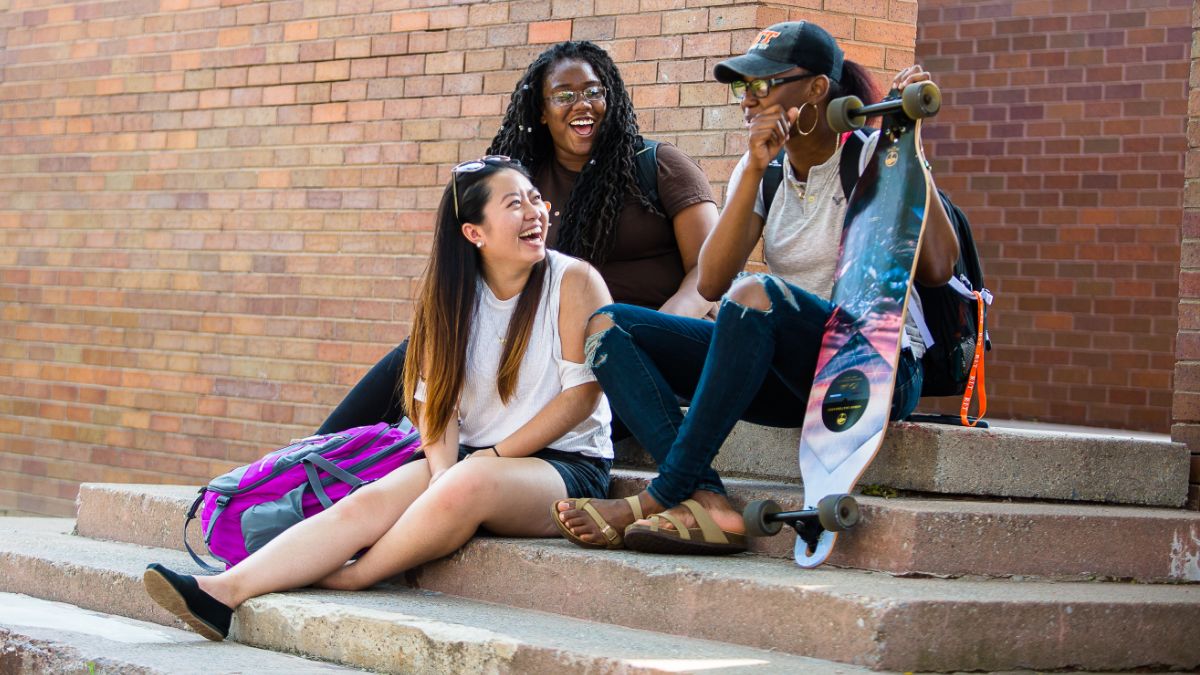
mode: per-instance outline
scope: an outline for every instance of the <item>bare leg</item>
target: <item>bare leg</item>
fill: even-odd
[[[382,479],[357,491],[325,511],[290,528],[232,569],[216,576],[196,578],[200,588],[227,606],[236,607],[247,599],[271,592],[307,586],[343,566],[356,552],[371,545],[392,528],[401,516],[428,486],[430,475],[426,459],[406,464]]]
[[[334,571],[318,583],[320,587],[348,590],[365,588],[404,571],[454,552],[469,540],[481,525],[494,533],[507,536],[550,537],[557,532],[545,505],[567,495],[560,474],[548,463],[535,458],[499,458],[475,457],[456,464],[408,508],[391,529],[378,540],[367,553],[355,562]]]

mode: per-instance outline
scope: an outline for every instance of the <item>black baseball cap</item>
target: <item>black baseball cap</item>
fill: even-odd
[[[778,23],[760,32],[745,54],[719,63],[714,70],[716,80],[725,83],[747,78],[762,78],[778,74],[796,67],[801,67],[813,73],[826,75],[835,82],[840,81],[844,59],[844,54],[830,34],[816,24],[804,21]]]

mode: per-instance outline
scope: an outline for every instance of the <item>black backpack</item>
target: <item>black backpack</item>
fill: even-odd
[[[636,177],[640,190],[650,203],[658,210],[659,214],[665,216],[666,211],[663,207],[658,189],[658,178],[657,153],[658,141],[647,139],[641,139],[642,147],[635,155],[635,163]]]
[[[991,345],[986,326],[992,295],[984,286],[982,267],[967,217],[940,188],[938,193],[959,239],[960,254],[951,281],[944,286],[928,287],[914,283],[921,301],[924,325],[935,344],[928,347],[922,361],[925,373],[921,396],[963,396],[972,377],[977,343],[982,335],[983,350],[990,351]],[[861,154],[874,129],[863,128],[849,135],[844,144],[839,171],[844,196],[848,199],[859,176],[858,165]],[[764,208],[768,211],[783,177],[783,162],[787,161],[783,150],[769,163],[762,181]],[[981,352],[979,366],[980,404],[986,405],[982,387],[983,368]],[[982,300],[983,326],[979,324],[980,299]],[[969,399],[964,399],[964,407],[969,404]]]

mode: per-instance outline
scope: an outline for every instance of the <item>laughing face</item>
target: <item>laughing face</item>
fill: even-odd
[[[486,260],[496,264],[512,263],[527,264],[536,263],[545,257],[545,240],[548,227],[548,205],[526,177],[517,171],[503,169],[488,179],[489,198],[483,210],[482,223],[463,223],[463,235],[474,244],[484,244],[479,250]]]
[[[603,97],[590,101],[585,93],[589,88],[602,87],[603,83],[591,65],[581,60],[562,60],[550,66],[543,81],[543,110],[542,123],[546,124],[554,143],[556,156],[560,164],[571,170],[580,171],[589,158],[598,132],[606,111],[606,103]],[[561,105],[553,98],[562,92],[574,92],[573,102],[568,105]]]

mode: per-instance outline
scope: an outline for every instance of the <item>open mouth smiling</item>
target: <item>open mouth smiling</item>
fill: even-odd
[[[521,232],[518,236],[520,240],[531,243],[540,243],[543,239],[543,229],[541,225],[537,225]]]
[[[578,134],[582,136],[590,136],[594,133],[595,127],[595,121],[594,117],[588,116],[584,116],[570,121],[569,126]]]

